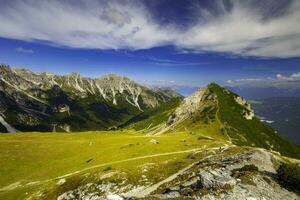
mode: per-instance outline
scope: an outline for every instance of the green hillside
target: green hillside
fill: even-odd
[[[102,175],[115,171],[123,171],[130,175],[130,181],[137,184],[141,174],[140,167],[148,163],[155,163],[154,168],[147,172],[152,179],[151,181],[156,181],[173,173],[179,169],[195,161],[197,155],[191,156],[194,152],[224,145],[224,143],[208,140],[198,140],[196,135],[181,133],[157,136],[147,136],[131,131],[100,131],[98,132],[64,133],[38,133],[4,134],[0,135],[0,199],[11,200],[26,199],[31,196],[35,199],[56,199],[58,195],[64,192],[75,188],[79,185],[98,180]],[[63,178],[68,182],[61,187],[56,183]],[[158,144],[153,143],[151,140],[156,140]],[[35,196],[41,194],[43,196]]]
[[[166,103],[164,103],[156,108],[152,109],[149,109],[144,112],[143,112],[129,120],[121,126],[122,128],[133,129],[137,131],[146,131],[150,129],[154,129],[161,124],[166,122],[169,116],[180,104],[182,100],[181,96],[176,98],[173,98],[173,99]]]
[[[255,117],[251,120],[246,120],[243,116],[243,107],[236,103],[237,102],[233,99],[238,96],[238,95],[231,92],[223,88],[216,84],[211,84],[207,87],[217,94],[218,98],[218,116],[222,123],[226,132],[230,137],[233,144],[260,147],[280,152],[284,155],[293,157],[300,158],[300,149],[297,145],[293,144],[287,140],[277,133],[274,129],[267,125],[261,122],[258,118]]]

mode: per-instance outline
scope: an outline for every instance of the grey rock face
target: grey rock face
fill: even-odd
[[[206,170],[204,171],[199,174],[202,187],[205,188],[221,188],[227,185],[229,186],[233,186],[236,184],[236,180],[229,175],[228,171],[222,170],[223,169],[219,169],[215,170]]]
[[[217,95],[213,92],[207,87],[203,87],[194,93],[190,96],[185,98],[179,107],[175,110],[173,114],[170,115],[167,121],[166,125],[169,126],[181,121],[192,117],[196,115],[203,114],[203,116],[208,115],[210,111],[211,112],[215,112],[216,111],[212,111],[217,107]]]
[[[278,158],[266,150],[260,149],[254,149],[250,150],[242,151],[238,153],[226,154],[226,151],[222,153],[216,154],[214,156],[200,162],[178,176],[179,177],[159,189],[164,193],[153,193],[153,196],[157,196],[163,199],[167,198],[196,199],[214,200],[221,199],[232,200],[247,199],[252,200],[256,199],[273,200],[291,199],[295,200],[299,198],[298,194],[288,190],[278,183],[276,177],[276,170],[274,170],[273,161],[278,162]],[[246,165],[256,166],[258,170],[249,171],[245,169]],[[173,194],[181,195],[173,197]],[[218,155],[225,153],[225,155]]]

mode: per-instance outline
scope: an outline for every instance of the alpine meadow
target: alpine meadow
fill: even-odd
[[[51,0],[0,0],[0,88],[0,200],[157,200],[161,199],[230,200],[300,200],[300,148],[299,144],[300,104],[300,1],[268,0],[264,1],[252,0],[113,0],[71,1]]]

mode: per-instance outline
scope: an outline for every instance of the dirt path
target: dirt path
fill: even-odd
[[[203,150],[203,148],[195,148],[193,149],[171,152],[156,154],[144,156],[140,156],[138,157],[121,160],[109,162],[89,167],[70,173],[51,179],[50,179],[39,181],[30,182],[25,184],[21,184],[18,182],[20,184],[16,185],[13,182],[13,184],[0,188],[0,192],[2,191],[6,191],[11,190],[22,187],[37,185],[52,181],[61,179],[69,177],[86,171],[97,168],[103,167],[108,165],[117,164],[121,163],[126,162],[143,159],[164,156],[179,154],[187,153],[192,152]],[[15,187],[10,187],[12,185]]]
[[[137,191],[133,193],[130,193],[130,192],[124,195],[130,197],[143,198],[147,196],[158,189],[160,186],[173,180],[186,171],[191,168],[197,163],[200,161],[198,161],[191,164],[183,169],[182,169],[176,173],[170,176],[162,181],[159,182],[147,188],[140,191]],[[204,158],[208,158],[210,156],[208,156]]]
[[[76,171],[72,173],[66,174],[62,176],[52,179],[53,180],[57,179],[66,178],[73,175],[84,172],[85,171],[101,167],[114,164],[117,164],[130,161],[138,160],[148,158],[150,158],[164,156],[178,154],[186,153],[198,151],[204,149],[202,148],[195,148],[193,149],[180,151],[172,152],[163,153],[151,155],[143,156],[132,158],[116,161],[114,161],[97,165],[96,165],[82,169],[83,170]]]
[[[203,158],[199,161],[195,162],[184,168],[174,174],[159,182],[149,187],[139,191],[137,191],[133,193],[128,193],[124,195],[127,197],[133,197],[140,198],[144,198],[151,194],[151,193],[155,191],[162,185],[166,183],[170,182],[175,179],[180,175],[184,173],[186,171],[191,168],[198,163],[205,159],[212,157],[212,155],[210,155]],[[225,146],[220,148],[225,149],[229,148],[229,146]],[[211,150],[214,149],[219,149],[219,147],[215,148],[211,148]]]

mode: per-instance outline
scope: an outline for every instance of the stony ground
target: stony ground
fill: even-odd
[[[242,199],[249,200],[280,200],[284,199],[295,200],[300,199],[299,195],[282,187],[277,180],[276,168],[281,161],[281,157],[262,149],[252,148],[223,147],[225,148],[214,149],[205,157],[180,170],[176,173],[156,183],[148,180],[146,175],[141,175],[139,184],[131,184],[126,174],[121,172],[110,172],[102,176],[103,184],[97,184],[89,183],[74,190],[65,192],[58,197],[58,200],[65,200],[76,199],[93,200],[108,199],[113,200],[136,199],[192,199],[215,200],[219,199],[234,200],[238,200]],[[142,171],[146,172],[155,162],[140,166]],[[198,157],[196,152],[192,156]]]

